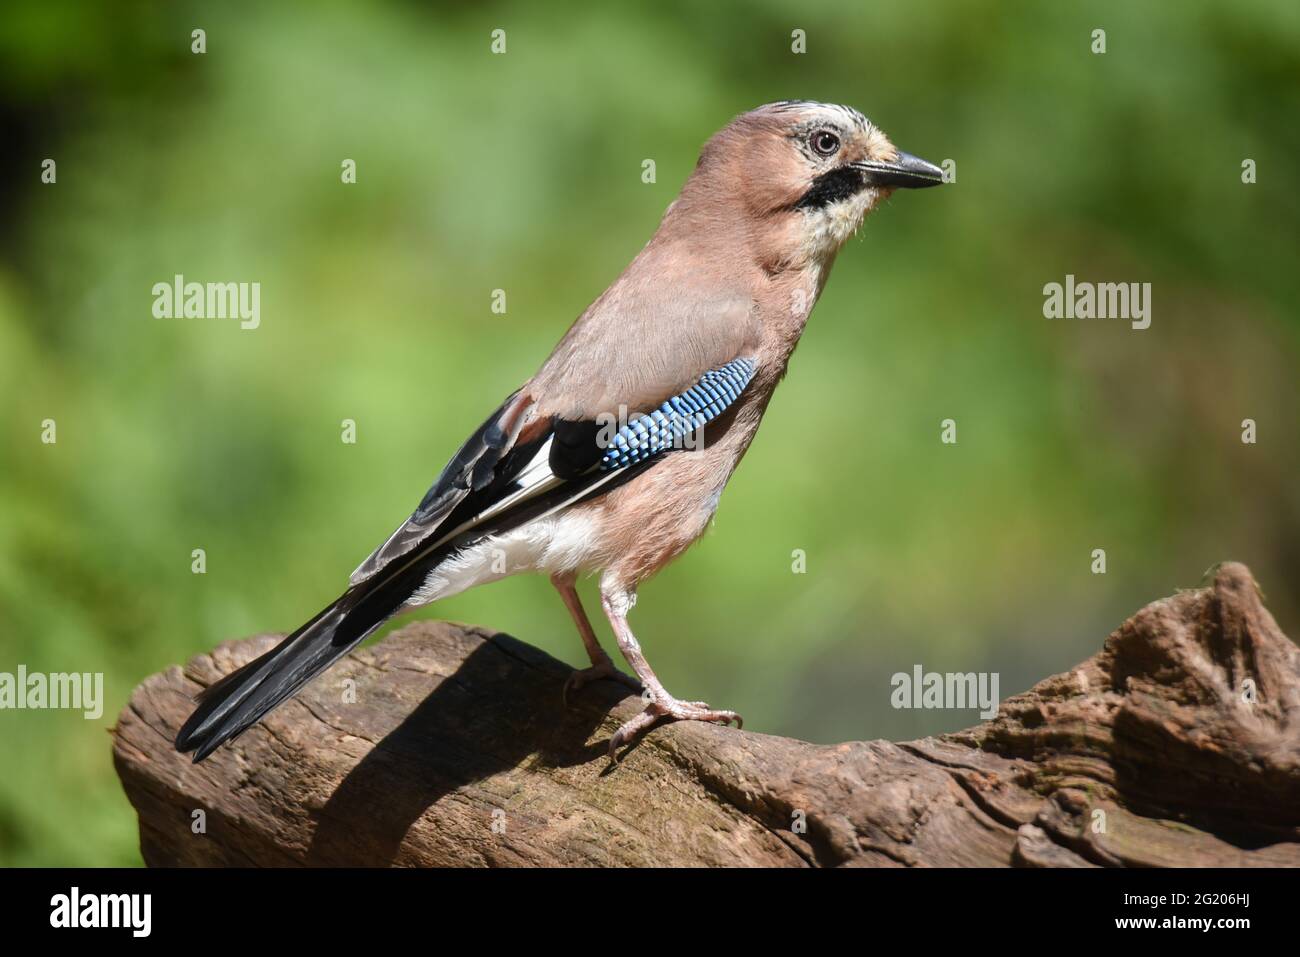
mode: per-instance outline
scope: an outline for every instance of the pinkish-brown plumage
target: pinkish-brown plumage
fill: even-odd
[[[840,128],[853,132],[842,147],[844,159],[891,160],[898,154],[885,136],[856,114],[816,104],[773,104],[740,116],[705,143],[697,167],[667,211],[655,235],[620,276],[578,319],[523,391],[534,399],[533,415],[591,419],[600,413],[645,412],[696,382],[703,373],[741,355],[755,358],[758,372],[744,395],[723,417],[703,428],[704,448],[669,457],[628,484],[575,509],[590,514],[593,524],[591,550],[579,570],[603,569],[602,591],[631,590],[679,555],[706,530],[723,489],[750,443],[829,274],[839,244],[818,245],[811,239],[807,215],[794,207],[811,186],[816,172],[790,143],[791,131],[829,114]],[[847,214],[854,227],[890,191],[868,189]],[[627,363],[627,351],[652,342],[637,362]]]

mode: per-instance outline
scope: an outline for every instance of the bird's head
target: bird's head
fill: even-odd
[[[744,213],[768,245],[790,264],[827,263],[861,224],[865,216],[897,188],[916,188],[940,185],[943,175],[941,168],[897,149],[883,132],[858,111],[850,107],[807,101],[784,101],[763,106],[738,117],[705,144],[695,176],[720,200],[719,191],[735,190],[733,200],[743,206]]]

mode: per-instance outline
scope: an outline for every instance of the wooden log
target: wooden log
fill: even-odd
[[[876,740],[827,746],[691,722],[658,726],[612,766],[605,745],[616,726],[640,709],[640,700],[610,681],[590,684],[565,708],[560,691],[571,668],[510,636],[446,622],[420,621],[352,654],[263,722],[198,766],[173,750],[171,741],[201,688],[267,649],[279,636],[265,635],[230,643],[148,679],[135,690],[114,731],[115,766],[139,818],[143,858],[151,865],[522,865],[1033,866],[1300,865],[1300,650],[1277,628],[1245,566],[1225,563],[1210,586],[1154,602],[1125,622],[1090,660],[1003,702],[997,718],[964,731],[903,743]]]

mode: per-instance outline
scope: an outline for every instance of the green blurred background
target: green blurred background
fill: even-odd
[[[710,134],[737,113],[774,99],[811,98],[857,105],[908,151],[957,164],[956,186],[895,197],[844,252],[758,439],[727,492],[711,535],[644,589],[632,622],[668,688],[743,712],[747,728],[823,741],[923,735],[976,723],[974,712],[892,710],[889,676],[913,668],[999,671],[1004,697],[1087,657],[1127,615],[1230,558],[1250,563],[1285,631],[1300,634],[1297,456],[1300,271],[1300,7],[1294,1],[1178,4],[685,2],[642,5],[49,3],[18,0],[0,18],[0,113],[4,126],[0,250],[0,670],[105,671],[107,704],[100,722],[62,711],[0,713],[0,864],[137,864],[135,820],[111,769],[109,728],[136,682],[228,638],[295,627],[338,593],[348,573],[411,509],[459,441],[537,366],[564,329],[644,244]],[[503,629],[577,665],[584,657],[564,609],[543,578],[513,578],[423,612]],[[1065,277],[1153,283],[1152,327],[1044,320],[1042,287]],[[179,272],[194,280],[261,282],[261,328],[242,332],[234,322],[153,319],[151,286]],[[940,420],[958,421],[958,445],[939,443]],[[1108,574],[1091,574],[1091,549],[1107,549]],[[1258,421],[1258,445],[1241,443],[1241,419]],[[489,53],[492,29],[506,29],[507,54]],[[1242,159],[1258,162],[1258,184],[1241,184]],[[207,30],[207,54],[189,52],[193,28]],[[340,184],[342,159],[357,161],[358,183]],[[57,185],[39,182],[45,157],[57,160]],[[39,442],[45,418],[57,420],[57,445]],[[357,444],[340,441],[342,419],[357,420]],[[507,290],[507,315],[489,311],[495,288]],[[1091,30],[1107,30],[1107,53],[1091,53]],[[191,549],[202,547],[208,573],[191,574]],[[794,28],[807,31],[807,54],[790,52]],[[645,158],[657,161],[657,184],[640,181]],[[807,573],[791,573],[793,550],[806,551]]]

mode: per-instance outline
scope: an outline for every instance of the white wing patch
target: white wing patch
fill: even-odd
[[[463,531],[491,518],[524,499],[549,490],[562,483],[552,475],[548,462],[551,443],[549,438],[517,478],[518,489],[454,528],[441,532],[437,538],[420,546],[425,550],[447,541]],[[394,541],[414,531],[417,536],[427,534],[425,526],[417,526],[408,520],[391,535],[386,543],[377,550],[375,554],[380,554]],[[372,567],[372,557],[365,560],[351,575],[350,584],[355,586],[385,566]]]

